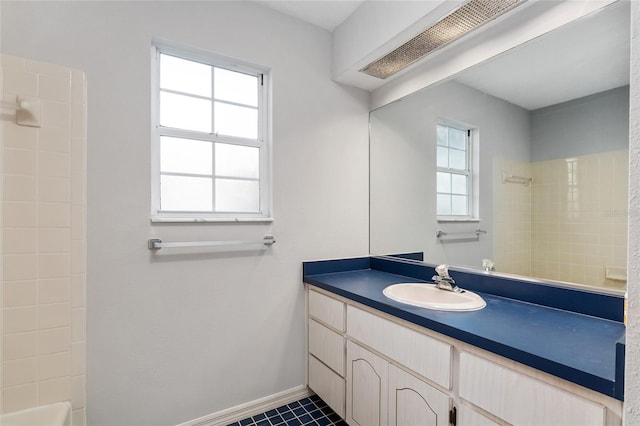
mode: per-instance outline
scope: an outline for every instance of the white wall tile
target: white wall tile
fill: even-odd
[[[11,307],[26,306],[37,304],[37,282],[33,279],[28,281],[12,281],[3,283],[3,296],[2,303],[5,308]]]
[[[71,376],[71,352],[67,351],[48,355],[39,356],[39,380],[45,380],[67,376]]]
[[[3,255],[3,281],[24,280],[31,280],[37,278],[37,255]]]
[[[84,240],[72,240],[71,245],[72,249],[71,254],[71,270],[72,274],[79,274],[87,272],[86,271],[85,244]]]
[[[78,308],[72,310],[72,342],[78,342],[86,340],[86,308]]]
[[[68,128],[70,124],[70,107],[68,103],[49,101],[41,101],[42,111],[42,126],[45,127],[64,128]]]
[[[38,204],[38,225],[42,227],[67,227],[71,226],[71,207],[69,203],[50,203],[42,202]]]
[[[69,351],[71,347],[71,331],[70,327],[62,327],[51,329],[38,331],[39,354],[41,355]]]
[[[38,283],[38,303],[43,304],[62,303],[71,301],[71,280],[68,276],[63,278],[49,279],[41,279]]]
[[[3,386],[8,387],[27,384],[28,383],[36,382],[38,378],[38,359],[35,357],[31,358],[25,358],[16,360],[8,361],[2,363]]]
[[[41,305],[38,308],[39,315],[38,320],[38,328],[42,330],[46,329],[64,327],[70,325],[71,321],[70,303],[59,303],[61,304]]]
[[[42,202],[52,202],[69,203],[71,200],[71,179],[64,177],[53,177],[41,176],[38,180],[39,189],[38,200]]]
[[[4,119],[1,127],[3,187],[3,290],[0,305],[4,306],[0,320],[2,363],[0,370],[3,395],[0,399],[0,412],[16,410],[53,402],[73,399],[77,424],[85,423],[85,393],[84,375],[86,371],[86,335],[85,218],[85,119],[86,85],[84,73],[58,66],[10,57],[8,61],[0,62],[0,81],[8,95],[13,89],[23,96],[40,96],[42,108],[42,128],[24,127]],[[72,345],[72,337],[83,340]],[[72,265],[78,273],[71,277]],[[72,213],[71,202],[77,203]],[[71,373],[77,376],[72,383]],[[76,138],[72,143],[72,129]]]
[[[38,148],[40,153],[47,152],[52,152],[71,153],[71,147],[70,128],[61,128],[43,127],[39,129],[40,135]]]
[[[3,231],[3,239],[2,243],[3,247],[3,252],[6,254],[31,254],[37,252],[37,232],[35,228],[5,228]]]
[[[25,59],[20,57],[15,56],[6,54],[0,54],[0,64],[2,68],[7,69],[11,69],[19,71],[25,71]]]
[[[45,75],[39,75],[39,97],[42,99],[68,103],[70,102],[70,95],[71,85],[69,77],[63,78],[64,79],[55,78]]]
[[[2,152],[3,154],[3,174],[24,175],[34,175],[36,172],[36,151],[31,149],[4,148]]]
[[[47,152],[40,155],[38,162],[38,172],[40,176],[64,177],[71,178],[71,156],[66,153]]]
[[[31,383],[25,385],[3,388],[3,408],[4,412],[11,412],[33,407],[38,405],[38,391],[36,383]]]
[[[69,69],[65,67],[60,65],[47,63],[36,61],[26,60],[25,65],[26,71],[34,73],[41,74],[51,77],[59,79],[70,79],[71,73]]]
[[[42,405],[71,400],[71,376],[62,377],[38,382],[38,388],[39,404]]]
[[[84,239],[85,233],[85,225],[84,210],[82,206],[73,206],[71,209],[71,238],[75,240],[80,239]]]
[[[86,341],[72,343],[72,375],[82,375],[86,373]]]
[[[85,378],[84,374],[79,376],[72,376],[72,406],[73,410],[76,410],[84,408],[86,404],[85,399]]]
[[[33,73],[9,69],[3,69],[3,87],[5,94],[13,94],[21,96],[29,96],[36,97],[38,94],[38,81],[37,74]]]
[[[85,426],[86,424],[86,413],[85,409],[80,409],[78,410],[73,410],[72,413],[72,422],[73,426]]]
[[[38,242],[38,248],[40,253],[69,253],[71,250],[71,230],[67,227],[62,228],[39,228],[37,232]]]
[[[37,330],[38,326],[38,311],[36,306],[30,306],[28,307],[5,308],[2,312],[3,316],[3,333],[14,333],[27,332]]]
[[[70,276],[71,271],[70,254],[43,254],[38,257],[38,275],[41,279],[66,277]]]
[[[8,334],[4,334],[3,337],[2,353],[3,359],[3,363],[4,361],[37,356],[38,354],[38,339],[37,332],[31,332]]]
[[[2,207],[3,211],[2,223],[4,227],[35,227],[37,224],[37,210],[35,202],[4,202]]]
[[[36,194],[37,182],[35,176],[19,176],[5,175],[3,185],[3,201],[36,201]]]
[[[0,129],[2,132],[2,144],[4,148],[35,149],[37,148],[38,135],[38,131],[43,129],[38,129],[34,127],[22,126],[17,125],[16,123],[12,121],[4,120]]]
[[[85,274],[72,274],[72,307],[75,308],[86,307],[86,278]]]

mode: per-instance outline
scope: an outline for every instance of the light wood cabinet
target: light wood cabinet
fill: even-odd
[[[350,301],[334,297],[309,289],[309,386],[333,409],[352,426],[449,426],[454,420],[458,426],[536,425],[619,426],[622,422],[622,402],[505,359],[450,338],[429,331],[421,332],[419,328]]]
[[[463,352],[460,356],[460,378],[459,393],[461,397],[482,409],[509,423],[520,425],[606,426],[606,408],[602,405],[570,393],[475,355]]]
[[[451,403],[451,398],[423,381],[390,363],[389,368],[388,402],[389,426],[448,426]]]
[[[308,337],[308,386],[318,395],[343,419],[346,415],[345,406],[345,338],[343,333],[345,328],[345,304],[339,301],[314,291],[310,289],[308,297],[309,308]]]
[[[387,413],[388,407],[387,389],[388,385],[388,365],[387,361],[356,344],[351,341],[347,341],[347,372],[346,381],[347,385],[346,404],[346,420],[350,425],[373,426],[386,426],[388,417]]]

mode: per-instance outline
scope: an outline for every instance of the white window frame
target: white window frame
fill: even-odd
[[[478,130],[473,126],[449,120],[438,120],[435,124],[464,131],[467,133],[466,140],[466,166],[465,170],[439,167],[436,164],[436,174],[435,178],[437,179],[437,173],[440,172],[467,176],[467,186],[468,198],[467,215],[440,215],[436,214],[438,222],[479,222],[478,211],[479,202],[478,197],[478,165],[476,153]],[[438,193],[436,188],[436,211],[437,209],[437,195]],[[437,151],[437,137],[434,145]]]
[[[151,48],[151,138],[151,222],[272,222],[272,179],[271,112],[270,69],[192,48],[185,48],[162,42],[153,41]],[[259,189],[260,199],[258,212],[204,212],[190,211],[180,212],[160,210],[160,136],[171,136],[190,139],[255,147],[260,147],[259,170]],[[160,126],[160,109],[159,105],[160,83],[160,53],[204,64],[257,76],[262,81],[258,96],[258,138],[254,141],[248,139]]]

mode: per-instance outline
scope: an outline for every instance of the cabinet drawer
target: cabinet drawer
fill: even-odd
[[[574,395],[525,375],[463,351],[460,356],[460,396],[479,407],[512,424],[523,425],[604,426],[606,417],[606,410],[604,406]]]
[[[462,404],[457,407],[458,424],[461,426],[500,426],[499,424],[470,408]]]
[[[309,352],[332,369],[341,376],[344,377],[345,359],[345,340],[342,335],[338,334],[314,320],[310,318],[309,323]]]
[[[315,358],[311,354],[309,357],[309,387],[330,407],[342,418],[345,419],[345,380]]]
[[[345,304],[339,301],[309,289],[308,303],[309,307],[309,315],[342,332],[345,332],[345,314],[344,310]]]
[[[451,389],[451,372],[452,346],[401,325],[382,318],[352,306],[347,306],[347,335],[367,345],[430,380],[447,389]]]

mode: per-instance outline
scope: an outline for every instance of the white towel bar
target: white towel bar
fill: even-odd
[[[273,235],[267,235],[261,240],[246,240],[224,241],[201,241],[179,242],[164,242],[160,239],[148,239],[148,250],[158,250],[164,248],[200,247],[215,246],[249,245],[258,244],[263,244],[266,246],[272,246],[276,241]]]

